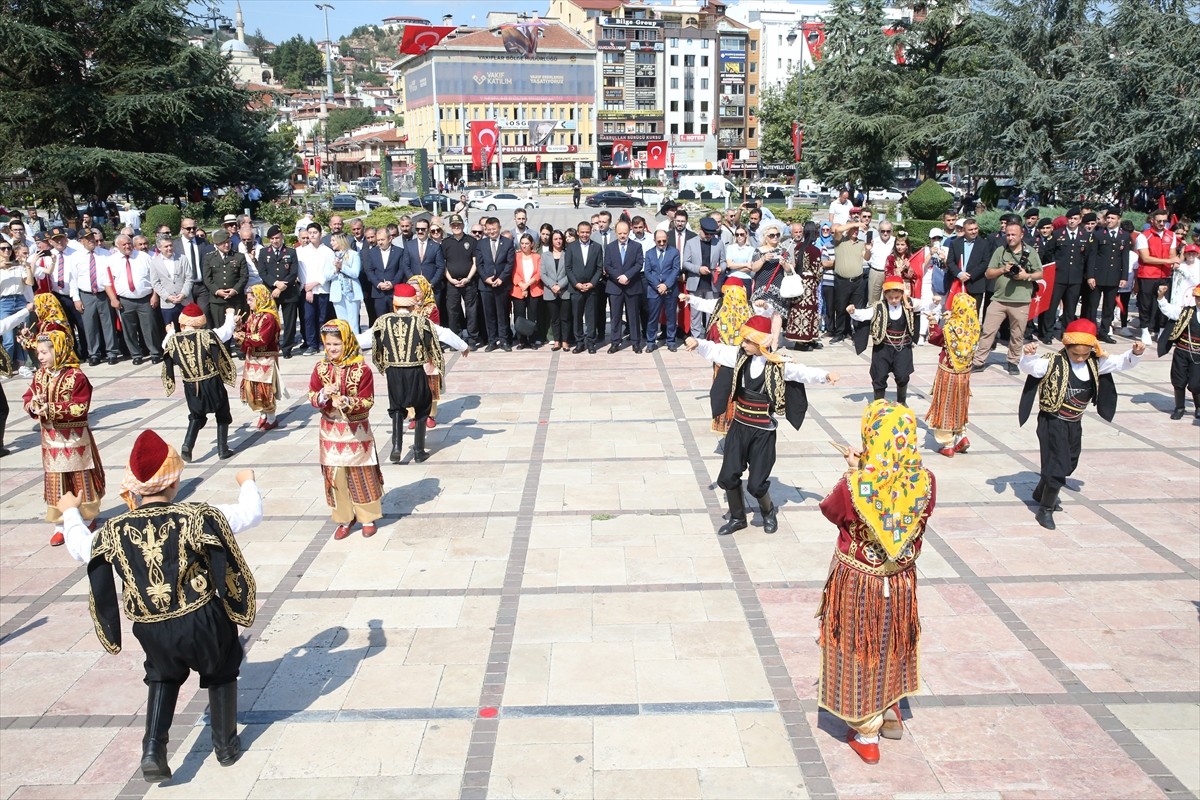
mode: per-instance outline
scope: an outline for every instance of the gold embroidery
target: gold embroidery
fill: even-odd
[[[887,323],[888,319],[887,303],[881,300],[876,303],[876,307],[871,321],[870,336],[873,345],[877,346],[885,343],[888,339]],[[915,330],[914,321],[914,313],[910,304],[906,299],[903,303],[902,307],[905,319],[905,329],[910,340]]]
[[[1069,360],[1064,351],[1049,356],[1047,371],[1039,383],[1039,407],[1041,411],[1053,414],[1058,413],[1066,402],[1071,368]],[[1098,360],[1093,355],[1088,358],[1087,363],[1091,377],[1096,386],[1099,386]]]

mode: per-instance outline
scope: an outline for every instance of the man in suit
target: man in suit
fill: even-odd
[[[668,350],[675,353],[677,346],[676,342],[678,283],[681,267],[679,251],[669,245],[667,231],[656,231],[654,235],[654,245],[644,250],[644,278],[648,312],[647,331],[647,352],[653,352],[657,341],[660,315],[666,310],[666,339]]]
[[[615,225],[616,239],[606,247],[604,270],[608,278],[606,290],[608,298],[610,319],[610,354],[619,351],[622,334],[622,311],[629,328],[630,337],[634,352],[639,354],[643,351],[640,309],[644,288],[643,266],[644,260],[642,248],[638,243],[630,240],[630,224],[622,220]]]
[[[404,246],[408,256],[409,265],[405,276],[405,280],[416,275],[421,275],[427,279],[433,287],[438,304],[441,305],[444,297],[445,258],[440,245],[429,238],[430,221],[422,220],[414,223],[415,238]]]
[[[380,227],[376,233],[376,245],[362,252],[362,269],[368,276],[370,287],[370,302],[373,307],[376,318],[391,312],[394,286],[405,281],[409,272],[409,256],[403,246],[397,246],[389,227]]]
[[[281,228],[277,225],[272,225],[267,232],[268,245],[260,253],[260,275],[278,306],[282,322],[279,346],[284,358],[291,358],[297,339],[297,323],[301,301],[300,280],[300,266],[297,252],[292,248],[286,246]]]
[[[588,222],[580,222],[577,227],[577,240],[567,246],[564,257],[567,279],[572,289],[571,304],[576,345],[572,352],[581,353],[586,349],[589,353],[596,354],[597,344],[594,334],[595,326],[595,298],[599,291],[603,262],[602,247],[591,240],[592,225]]]
[[[213,319],[209,307],[209,292],[204,283],[203,265],[205,257],[214,249],[212,244],[197,237],[198,226],[195,219],[185,218],[181,220],[180,236],[174,240],[174,253],[189,265],[192,282],[192,301],[200,306],[206,318]]]
[[[992,249],[987,241],[979,237],[979,227],[975,218],[968,218],[963,221],[963,235],[954,237],[948,247],[948,273],[952,274],[962,282],[963,288],[976,302],[977,313],[982,320],[985,306],[994,288],[994,281],[987,279],[985,274],[992,254]]]
[[[726,270],[726,258],[724,246],[719,236],[719,224],[709,216],[700,219],[700,234],[686,239],[681,258],[682,268],[686,276],[686,287],[689,292],[701,298],[710,299],[717,296],[719,276]],[[703,338],[708,324],[708,316],[692,308],[690,326],[691,334],[695,339]],[[677,242],[680,238],[678,227],[671,234]],[[677,224],[681,212],[676,211]]]
[[[1039,325],[1042,341],[1048,345],[1054,341],[1053,333],[1060,303],[1063,309],[1062,318],[1064,327],[1075,319],[1085,276],[1087,255],[1090,244],[1090,235],[1081,227],[1082,213],[1078,207],[1066,210],[1067,226],[1055,233],[1053,247],[1053,260],[1055,264],[1055,283],[1049,309],[1041,316]]]
[[[512,239],[500,237],[500,220],[495,217],[489,217],[484,221],[485,237],[479,241],[476,252],[479,271],[479,284],[480,302],[483,308],[488,341],[485,352],[493,352],[498,348],[511,352],[511,332],[509,324],[509,310],[511,299],[512,277],[516,253]]]
[[[1116,341],[1111,334],[1116,296],[1119,290],[1125,288],[1129,254],[1133,248],[1133,243],[1129,234],[1120,230],[1121,210],[1114,205],[1105,211],[1105,229],[1094,231],[1087,258],[1086,281],[1089,291],[1084,313],[1088,320],[1095,320],[1098,306],[1101,314],[1098,340],[1115,345]]]
[[[685,210],[678,208],[672,214],[668,242],[670,246],[677,250],[682,258],[686,242],[696,238],[697,234],[687,228],[688,215]]]

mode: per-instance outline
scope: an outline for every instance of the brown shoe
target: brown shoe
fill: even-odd
[[[333,540],[342,540],[346,538],[350,535],[351,525],[347,524],[344,524],[337,527],[333,535]]]
[[[371,538],[377,531],[377,526],[373,523],[367,523],[362,526],[362,536],[366,538]]]

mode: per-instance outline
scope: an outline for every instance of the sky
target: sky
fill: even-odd
[[[451,3],[441,0],[329,0],[335,10],[329,12],[329,32],[334,41],[362,24],[378,24],[384,17],[401,15],[422,17],[438,25],[444,13],[453,13],[455,24],[483,25],[488,13],[493,10],[545,14],[548,6],[546,0],[514,0],[498,3],[494,0],[455,0]],[[324,39],[325,26],[324,13],[316,8],[316,0],[241,0],[247,36],[260,29],[267,40],[277,43],[299,34],[316,41]],[[235,0],[217,0],[220,12],[232,22],[235,15]],[[192,10],[198,16],[206,15],[208,3],[192,1]]]

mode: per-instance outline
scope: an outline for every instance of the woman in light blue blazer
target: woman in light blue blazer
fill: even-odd
[[[363,297],[359,278],[361,267],[360,255],[352,248],[350,237],[343,233],[331,236],[330,245],[334,252],[334,259],[326,270],[325,277],[329,284],[330,301],[335,310],[336,317],[348,322],[355,333],[360,333],[360,310]]]

